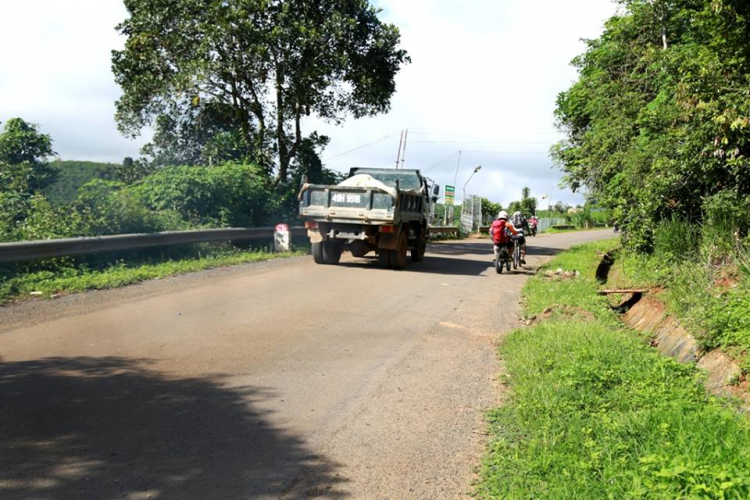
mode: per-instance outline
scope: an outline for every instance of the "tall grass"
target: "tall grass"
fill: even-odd
[[[697,224],[672,216],[672,218],[661,221],[657,226],[654,232],[654,249],[655,253],[667,261],[672,262],[678,262],[683,260],[696,258],[700,247],[701,237],[701,228]]]

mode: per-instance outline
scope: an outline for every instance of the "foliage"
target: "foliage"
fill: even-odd
[[[242,134],[242,126],[231,106],[218,102],[207,101],[196,104],[175,103],[155,118],[155,131],[152,141],[141,149],[141,153],[150,158],[149,165],[153,168],[184,165],[199,166],[209,166],[232,162],[242,162],[252,159],[252,146]]]
[[[130,190],[147,210],[158,212],[177,212],[186,224],[193,227],[207,226],[238,227],[247,227],[260,226],[271,221],[268,216],[279,211],[279,200],[273,194],[265,183],[261,169],[251,165],[226,164],[212,167],[172,167],[160,169],[154,174],[145,178]]]
[[[302,144],[301,118],[314,114],[326,120],[340,121],[348,112],[359,118],[387,111],[395,88],[394,76],[409,58],[398,46],[400,38],[397,28],[380,20],[376,9],[366,0],[326,0],[315,2],[295,0],[209,0],[200,3],[188,0],[125,0],[129,17],[118,26],[119,32],[127,37],[124,50],[112,52],[114,76],[124,93],[117,103],[117,120],[122,131],[134,135],[160,115],[175,116],[190,121],[210,107],[219,108],[241,127],[243,146],[252,144],[256,162],[270,172],[272,154],[279,160],[278,180],[286,182],[289,166]]]
[[[154,173],[157,167],[144,158],[141,158],[134,160],[130,157],[125,157],[121,166],[116,167],[115,179],[129,185],[133,184]]]
[[[656,232],[656,248],[653,254],[645,255],[630,251],[620,253],[612,269],[609,282],[614,287],[658,287],[664,289],[660,296],[666,303],[668,312],[675,315],[697,339],[704,350],[720,348],[739,360],[745,372],[750,371],[750,325],[747,312],[750,307],[750,275],[742,273],[740,262],[726,262],[712,263],[701,257],[710,255],[699,236],[697,242],[693,238],[698,229],[680,222],[666,221],[660,225]]]
[[[481,198],[481,205],[483,221],[487,225],[491,224],[493,220],[497,217],[498,213],[502,210],[502,204],[493,202],[486,198]]]
[[[623,0],[621,13],[609,20],[601,37],[589,41],[586,53],[573,60],[580,73],[578,82],[558,97],[556,117],[567,138],[553,149],[553,153],[566,175],[566,183],[575,189],[583,187],[602,205],[613,210],[613,215],[627,230],[626,245],[648,251],[653,249],[652,231],[655,223],[673,216],[690,221],[703,219],[704,200],[723,192],[740,206],[750,193],[750,91],[750,6],[742,0]]]
[[[665,261],[674,263],[686,260],[691,260],[697,257],[700,243],[700,227],[694,223],[681,220],[674,216],[670,219],[661,221],[654,232],[654,246],[655,252],[662,257]]]
[[[5,123],[3,131],[0,135],[0,191],[30,194],[42,189],[54,181],[54,172],[46,162],[46,157],[53,155],[52,142],[49,136],[38,132],[37,126],[30,124],[19,118],[12,118]]]
[[[594,249],[605,249],[607,244],[579,247],[556,258],[547,268],[579,269],[583,274],[575,280],[551,281],[540,275],[530,280],[524,292],[529,313],[552,309],[552,317],[535,325],[510,333],[501,347],[513,396],[503,407],[489,413],[493,436],[477,493],[480,498],[592,499],[607,498],[747,498],[750,493],[750,478],[746,465],[750,455],[750,425],[742,416],[706,394],[695,371],[655,352],[634,333],[618,325],[611,309],[594,295],[594,271],[599,259]]]
[[[530,196],[530,190],[527,186],[522,189],[522,197],[520,201],[514,201],[509,204],[507,211],[511,214],[519,211],[528,217],[536,213],[537,203],[537,199]]]
[[[117,176],[120,165],[109,163],[102,163],[86,161],[70,161],[56,160],[49,165],[54,169],[56,178],[55,182],[49,185],[44,191],[45,196],[54,204],[62,204],[69,203],[75,200],[79,188],[93,179],[114,180]]]

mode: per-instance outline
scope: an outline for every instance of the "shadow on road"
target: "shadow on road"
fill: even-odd
[[[217,379],[172,379],[143,367],[149,363],[144,360],[78,357],[74,358],[48,358],[35,361],[0,363],[0,496],[3,500],[38,498],[52,499],[155,498],[183,499],[280,497],[295,477],[304,476],[306,485],[320,498],[342,498],[346,496],[336,489],[344,480],[336,475],[337,466],[310,452],[299,438],[271,425],[262,411],[253,408],[255,403],[275,395],[264,390],[250,387],[227,388]]]
[[[429,244],[427,248],[428,253],[434,255],[445,255],[449,256],[468,255],[489,255],[493,253],[493,247],[490,239],[472,241],[471,243],[461,242],[444,242]]]
[[[541,247],[528,243],[527,246],[527,255],[534,256],[554,256],[565,250],[563,248]]]
[[[430,244],[424,262],[418,263],[408,262],[406,269],[401,272],[426,273],[449,275],[455,275],[476,276],[485,275],[488,270],[493,271],[493,247],[489,239],[469,243],[463,242]],[[344,267],[369,269],[374,268],[380,268],[376,257],[372,253],[368,257],[345,261],[339,264]],[[528,256],[553,256],[559,254],[563,249],[535,246],[528,242],[527,250]],[[537,268],[527,268],[514,271],[515,274],[534,275]],[[459,258],[463,256],[468,258]]]

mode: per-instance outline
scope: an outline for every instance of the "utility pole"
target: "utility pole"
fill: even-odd
[[[400,141],[399,144],[397,154],[397,158],[395,164],[395,168],[399,170],[400,159],[402,146],[404,139],[404,131],[401,131]]]
[[[459,150],[459,153],[456,167],[454,177],[453,186],[455,190],[457,180],[457,176],[461,160],[462,152],[463,151]],[[453,205],[450,206],[451,216],[451,220],[453,217]],[[445,225],[447,225],[447,218],[448,208],[446,205],[446,220]]]
[[[408,135],[408,129],[406,129],[404,135],[403,142],[403,146],[401,156],[401,169],[404,169],[405,155],[407,145]]]

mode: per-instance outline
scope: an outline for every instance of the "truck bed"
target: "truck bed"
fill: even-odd
[[[307,185],[303,190],[300,197],[300,217],[308,219],[338,223],[397,224],[422,218],[424,198],[420,193],[413,191],[397,191],[397,199],[387,192],[376,188],[351,187],[324,185]]]

